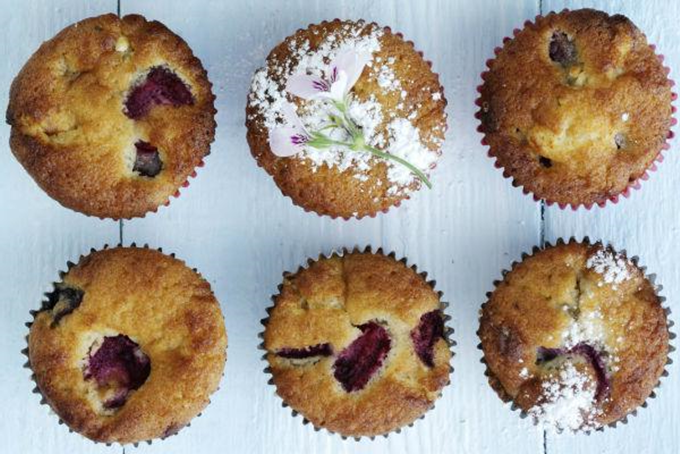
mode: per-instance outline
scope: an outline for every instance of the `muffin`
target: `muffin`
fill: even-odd
[[[395,259],[393,255],[356,251],[310,260],[308,268],[286,275],[266,320],[262,346],[277,393],[285,403],[317,427],[349,437],[385,435],[412,423],[430,409],[449,380],[451,353],[440,294],[433,289],[434,282],[425,282],[426,274],[418,274],[415,268]]]
[[[626,17],[588,9],[550,14],[537,18],[535,24],[529,23],[502,47],[488,64],[479,98],[481,127],[490,154],[504,170],[504,174],[537,198],[572,207],[602,205],[636,185],[656,159],[670,134],[672,123],[672,83],[667,77],[667,71],[641,31]]]
[[[272,177],[284,195],[289,196],[296,205],[319,214],[345,218],[371,216],[397,205],[424,184],[431,186],[428,177],[439,158],[446,128],[445,99],[437,76],[410,41],[374,23],[334,20],[299,30],[272,50],[266,61],[266,65],[254,74],[246,111],[247,138],[253,157]]]
[[[169,200],[187,180],[209,152],[215,129],[214,96],[205,70],[184,41],[159,22],[148,22],[142,16],[129,15],[122,18],[110,14],[83,20],[66,28],[41,46],[20,71],[11,86],[7,120],[11,128],[10,146],[14,155],[43,190],[64,206],[91,216],[119,219],[143,216]]]
[[[133,246],[93,251],[68,270],[34,316],[28,338],[28,363],[39,391],[52,409],[72,430],[98,442],[126,444],[166,437],[177,432],[206,407],[210,395],[217,389],[225,365],[227,340],[222,314],[208,282],[178,259],[155,250],[137,248]]]
[[[483,305],[479,332],[490,384],[504,401],[511,400],[524,412],[532,416],[536,423],[553,430],[588,431],[615,424],[644,404],[658,383],[668,359],[670,337],[665,310],[654,286],[634,260],[601,244],[578,243],[573,241],[539,250],[512,268],[496,286],[487,303]]]

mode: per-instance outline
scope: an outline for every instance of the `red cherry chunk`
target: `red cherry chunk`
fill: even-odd
[[[185,105],[190,105],[194,103],[194,99],[189,88],[182,80],[179,76],[166,67],[162,66],[157,66],[150,69],[145,79],[132,88],[125,102],[125,114],[130,118],[134,120],[138,120],[144,117],[154,107],[160,105],[169,105],[175,107]]]
[[[382,365],[384,360],[391,348],[391,340],[386,328],[374,322],[370,322],[358,327],[363,333],[340,353],[334,364],[334,376],[341,384],[344,390],[348,392],[358,391],[364,388],[370,379]]]
[[[103,403],[104,407],[109,409],[121,407],[125,403],[130,392],[140,388],[148,378],[151,370],[151,365],[148,357],[135,342],[125,335],[120,334],[116,336],[106,336],[97,351],[89,353],[84,374],[86,380],[94,379],[99,388],[114,390],[114,396]]]

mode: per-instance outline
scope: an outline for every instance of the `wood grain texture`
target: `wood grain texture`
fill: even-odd
[[[588,236],[593,240],[603,240],[640,257],[641,264],[648,267],[648,272],[657,274],[659,283],[664,287],[661,293],[668,298],[667,304],[674,312],[670,318],[678,321],[677,296],[680,291],[680,265],[676,259],[680,251],[678,240],[680,233],[680,200],[676,197],[680,160],[677,154],[677,140],[671,140],[671,150],[664,153],[666,158],[647,181],[643,181],[641,190],[632,192],[629,199],[622,198],[619,204],[575,212],[552,207],[546,210],[546,240],[551,241],[561,237]],[[675,363],[668,368],[669,377],[663,378],[656,399],[650,399],[648,408],[642,409],[624,425],[588,436],[563,434],[549,437],[547,445],[549,453],[597,452],[602,453],[680,453],[680,432],[678,404],[680,400],[680,376]],[[625,14],[646,34],[650,43],[657,44],[657,51],[666,57],[665,64],[672,68],[670,77],[675,78],[680,60],[680,30],[676,24],[680,13],[680,3],[661,1],[610,0],[596,2],[543,0],[543,13],[566,8],[594,7],[608,12]],[[677,362],[677,355],[671,355],[673,359]]]
[[[30,393],[35,384],[30,380],[30,372],[22,367],[27,358],[19,352],[26,346],[25,337],[28,331],[24,323],[30,319],[29,310],[39,308],[45,291],[51,290],[51,283],[58,279],[58,271],[66,268],[66,260],[75,260],[92,247],[100,248],[107,243],[116,244],[119,238],[117,222],[89,218],[63,208],[43,193],[12,156],[9,149],[9,126],[0,127],[1,152],[0,157],[0,207],[2,214],[0,225],[0,303],[0,361],[0,388],[2,392],[2,405],[7,410],[0,426],[0,452],[15,453],[111,452],[105,445],[98,445],[69,432],[65,426],[57,424],[57,419],[47,406],[40,405],[40,396]],[[5,108],[8,101],[9,86],[13,78],[42,41],[50,38],[65,26],[87,16],[116,11],[116,0],[79,2],[69,5],[55,1],[25,2],[3,1],[1,5],[2,27],[0,43],[0,53],[4,56],[0,75],[0,105]]]

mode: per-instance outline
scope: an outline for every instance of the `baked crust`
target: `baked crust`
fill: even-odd
[[[15,156],[43,190],[63,205],[86,214],[106,218],[124,218],[139,217],[165,203],[189,177],[209,152],[215,129],[214,96],[205,70],[184,41],[158,21],[149,22],[140,15],[129,15],[122,18],[109,14],[85,19],[66,28],[41,46],[25,65],[12,83],[6,121],[12,126],[10,144]],[[194,100],[193,105],[157,106],[141,119],[133,120],[124,114],[124,101],[130,89],[150,67],[167,66],[188,85]],[[133,173],[134,145],[137,140],[147,141],[159,149],[163,162],[163,171],[153,179]]]
[[[90,253],[63,275],[63,284],[84,291],[82,302],[75,310],[60,318],[55,318],[49,308],[38,312],[29,332],[29,363],[40,391],[49,405],[71,429],[95,441],[103,442],[134,443],[174,434],[207,406],[210,396],[218,387],[225,365],[227,340],[222,314],[208,282],[181,261],[151,249],[118,247]],[[141,387],[131,393],[124,405],[113,412],[102,411],[100,404],[94,401],[91,394],[92,380],[84,380],[84,362],[94,339],[118,334],[128,335],[150,359],[151,373]]]
[[[294,53],[295,43],[309,43],[309,50],[314,51],[330,36],[336,36],[339,42],[358,30],[359,36],[366,36],[378,30],[384,32],[379,39],[381,49],[374,53],[374,61],[396,58],[392,68],[404,94],[400,90],[388,91],[380,87],[378,68],[366,68],[353,89],[354,96],[362,103],[374,95],[383,110],[383,122],[376,130],[386,132],[388,119],[408,116],[409,112],[418,111],[409,121],[420,131],[422,141],[431,152],[439,155],[446,128],[446,102],[438,75],[431,70],[431,66],[414,47],[413,43],[405,41],[401,35],[392,33],[389,28],[381,28],[375,23],[336,20],[299,30],[272,50],[266,61],[267,77],[283,87],[290,75],[289,68],[295,68],[299,59]],[[398,204],[421,186],[419,179],[393,193],[389,191],[391,184],[387,176],[387,164],[378,158],[371,159],[371,169],[359,180],[353,169],[341,171],[337,167],[325,165],[316,167],[307,159],[279,157],[272,153],[269,143],[269,131],[265,124],[262,111],[254,104],[251,95],[246,110],[247,138],[253,157],[271,175],[283,194],[291,198],[294,204],[319,214],[345,218],[370,216]],[[300,105],[304,102],[289,95],[288,100]],[[288,69],[281,73],[280,68]]]
[[[587,328],[593,332],[602,330],[602,339],[597,340],[610,362],[607,373],[610,384],[608,396],[597,403],[598,411],[590,429],[610,424],[620,420],[643,404],[658,383],[666,364],[669,347],[669,334],[665,312],[653,285],[636,265],[627,260],[626,268],[629,278],[619,283],[606,282],[601,273],[587,266],[587,261],[600,251],[608,250],[599,243],[591,245],[572,241],[539,251],[515,265],[496,286],[482,310],[479,334],[491,385],[503,400],[512,400],[525,411],[530,412],[534,406],[541,403],[542,386],[550,372],[540,364],[539,348],[564,348],[565,333],[573,333],[573,320],[598,324]]]
[[[588,9],[550,14],[527,26],[506,43],[491,63],[481,90],[481,129],[490,148],[490,152],[514,183],[548,201],[575,206],[601,204],[620,193],[642,176],[658,155],[669,133],[672,117],[671,83],[663,66],[641,31],[626,17]],[[565,65],[551,59],[550,48],[554,33],[566,34],[577,56]]]
[[[277,392],[287,404],[316,426],[351,437],[372,436],[388,433],[413,422],[431,408],[449,379],[451,351],[444,337],[437,339],[433,349],[434,367],[428,367],[416,355],[410,333],[424,314],[441,308],[439,296],[425,280],[412,269],[391,257],[377,254],[353,252],[320,259],[294,274],[287,275],[270,311],[264,334],[264,346]],[[358,326],[377,320],[388,330],[392,344],[385,361],[363,389],[347,393],[333,374],[333,364],[337,355],[362,334]],[[277,351],[288,348],[301,348],[330,342],[334,355],[300,362],[278,356]]]

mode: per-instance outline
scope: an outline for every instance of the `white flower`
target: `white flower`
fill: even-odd
[[[306,74],[297,74],[290,77],[287,84],[286,89],[289,93],[306,100],[323,98],[343,103],[347,95],[359,79],[364,68],[371,58],[371,53],[365,52],[344,51],[338,54],[330,66],[326,79]]]
[[[282,108],[285,122],[288,126],[279,127],[269,131],[269,141],[271,150],[276,156],[283,157],[289,157],[298,153],[304,149],[304,145],[311,140],[311,136],[306,129],[299,118],[293,105],[289,103],[285,103]]]

